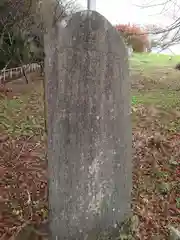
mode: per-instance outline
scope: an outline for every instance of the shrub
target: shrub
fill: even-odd
[[[127,24],[120,24],[115,26],[115,28],[121,33],[124,38],[126,43],[128,46],[132,46],[133,51],[136,52],[142,52],[149,51],[150,47],[150,42],[148,36],[143,29],[138,26],[134,24],[133,25]]]

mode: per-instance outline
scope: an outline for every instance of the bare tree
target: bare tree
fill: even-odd
[[[167,18],[168,18],[170,23],[165,26],[162,26],[148,25],[147,30],[148,33],[153,36],[153,40],[154,38],[160,48],[164,49],[169,48],[169,47],[180,43],[180,19],[179,15],[180,7],[180,1],[176,0],[163,0],[159,1],[155,0],[148,0],[142,5],[135,5],[142,8],[143,9],[152,8],[153,10],[156,8],[160,9],[158,14],[162,17],[163,16]]]
[[[1,56],[7,56],[3,57],[5,61],[4,65],[6,65],[6,61],[11,66],[15,56],[15,62],[17,62],[21,65],[24,60],[20,53],[22,52],[28,52],[29,57],[26,61],[43,61],[44,56],[43,52],[43,42],[44,26],[40,10],[42,4],[42,0],[1,0],[0,3],[0,48]],[[71,12],[77,10],[77,5],[75,0],[49,0],[49,2],[53,4],[53,15],[55,21],[62,18]],[[21,44],[17,45],[17,40],[22,39]],[[23,47],[27,49],[24,51]]]

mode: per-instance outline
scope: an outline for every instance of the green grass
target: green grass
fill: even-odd
[[[180,55],[174,56],[173,55],[171,60],[169,60],[169,55],[161,54],[148,53],[144,53],[138,54],[139,53],[134,53],[131,59],[130,58],[130,62],[133,68],[150,68],[157,67],[155,68],[167,66],[172,66],[176,65],[177,62],[180,62]]]
[[[180,56],[174,56],[170,61],[167,55],[147,54],[134,54],[131,60],[132,101],[133,110],[132,115],[133,133],[138,133],[138,137],[142,133],[142,139],[147,142],[142,150],[143,156],[141,159],[141,154],[136,157],[138,160],[134,168],[134,172],[139,176],[136,191],[136,195],[139,196],[145,192],[144,196],[146,196],[148,200],[148,208],[151,212],[150,208],[151,204],[155,210],[152,214],[154,218],[156,216],[160,226],[161,225],[160,214],[156,215],[158,212],[158,208],[154,200],[151,203],[151,199],[155,199],[159,206],[163,205],[160,199],[164,198],[164,202],[168,201],[168,205],[174,204],[178,210],[180,207],[179,190],[179,173],[178,171],[179,157],[177,153],[179,149],[178,144],[178,133],[180,133],[180,71],[176,71],[174,67],[180,60]],[[163,228],[163,235],[159,236],[160,231],[158,230],[157,239],[169,239],[168,236],[169,232],[166,223]],[[168,219],[168,224],[171,223],[171,212],[169,212],[164,219]],[[172,225],[179,227],[178,222],[174,221]],[[152,142],[148,140],[149,135],[153,140]],[[141,149],[141,143],[136,149]],[[141,163],[141,167],[137,167],[139,162]],[[178,211],[177,209],[176,215],[178,216]],[[150,239],[154,239],[151,235]],[[143,230],[147,228],[144,226]],[[143,167],[143,162],[145,163]],[[148,171],[148,166],[150,166]]]
[[[163,111],[159,115],[164,122],[164,111],[171,113],[172,110],[180,111],[180,92],[178,88],[180,89],[180,73],[172,68],[179,61],[180,63],[180,56],[173,56],[172,60],[169,60],[169,55],[147,53],[141,54],[134,53],[130,60],[132,68],[132,83],[136,77],[137,85],[132,91],[132,97],[133,95],[132,104],[135,106],[142,105],[146,107],[153,106]],[[18,135],[28,135],[41,133],[44,129],[43,109],[42,96],[42,87],[35,89],[30,93],[26,93],[17,98],[9,99],[0,99],[1,111],[0,115],[1,125],[1,131],[5,131],[9,134]],[[180,121],[176,118],[169,124],[178,127]],[[141,68],[141,72],[135,72]],[[143,83],[143,89],[139,88]]]
[[[147,111],[147,119],[150,118],[152,122],[158,120],[164,129],[173,132],[180,131],[180,71],[176,71],[174,68],[175,64],[180,61],[180,56],[174,56],[170,61],[168,55],[164,55],[150,54],[144,53],[146,54],[134,54],[131,60],[132,73],[131,71],[132,85],[135,80],[136,84],[134,88],[133,86],[132,93],[133,98],[132,101],[132,106],[138,107],[139,105],[144,106]],[[133,119],[133,126],[137,124],[139,120],[139,116],[134,112]],[[151,117],[151,112],[148,113],[148,109],[153,107],[157,112],[155,117]]]
[[[44,116],[42,99],[42,88],[36,88],[38,89],[32,91],[28,93],[22,94],[21,96],[15,97],[11,99],[6,98],[0,99],[0,104],[1,108],[0,113],[0,117],[1,125],[0,130],[2,133],[5,132],[9,135],[16,136],[25,136],[42,135],[44,131]]]
[[[157,90],[147,91],[139,91],[135,93],[134,91],[134,93],[136,97],[136,104],[153,105],[154,105],[157,107],[159,107],[165,110],[169,110],[176,109],[176,110],[180,109],[180,92],[178,92],[170,90],[164,90],[164,92],[161,88],[160,90],[156,89]]]

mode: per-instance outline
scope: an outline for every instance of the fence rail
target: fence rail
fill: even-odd
[[[6,69],[0,70],[0,84],[4,84],[8,82],[10,82],[14,80],[23,76],[25,72],[25,74],[26,74],[34,72],[40,72],[42,69],[42,62],[38,63],[35,63],[24,65],[23,66],[9,69]]]

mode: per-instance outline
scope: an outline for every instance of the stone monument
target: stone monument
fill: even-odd
[[[49,215],[51,235],[52,239],[82,240],[87,239],[93,233],[97,234],[108,229],[125,220],[131,212],[132,167],[131,162],[131,130],[130,87],[128,60],[128,53],[122,38],[112,25],[101,15],[95,11],[81,11],[55,24],[45,37],[45,47],[46,59],[45,63],[48,139],[49,198]]]

